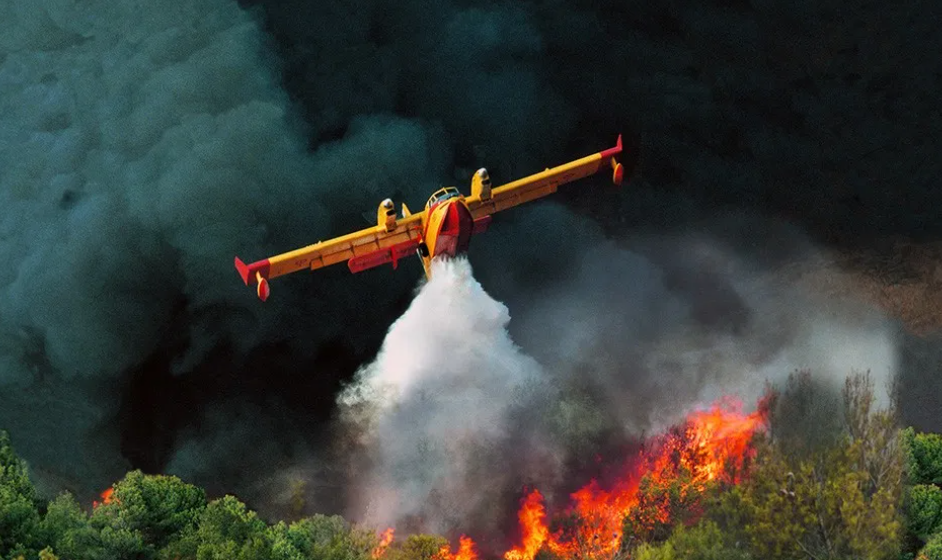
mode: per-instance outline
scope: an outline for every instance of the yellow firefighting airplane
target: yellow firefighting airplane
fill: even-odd
[[[376,226],[248,264],[235,257],[235,266],[246,285],[256,284],[258,297],[264,302],[270,294],[269,279],[307,268],[312,270],[346,261],[351,272],[355,273],[391,262],[394,269],[400,259],[416,252],[422,260],[427,277],[431,276],[431,260],[437,257],[452,257],[467,250],[472,235],[486,231],[492,214],[554,193],[558,186],[598,173],[607,162],[611,166],[613,183],[622,184],[625,171],[618,158],[622,151],[622,139],[620,135],[614,147],[491,189],[491,180],[485,168],[479,169],[471,178],[471,195],[465,198],[454,186],[440,189],[431,196],[422,212],[414,214],[402,203],[402,217],[397,219],[392,199],[383,199],[378,208]]]

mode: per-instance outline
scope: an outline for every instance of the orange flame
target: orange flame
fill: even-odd
[[[741,415],[741,404],[731,401],[726,404],[726,410],[717,404],[709,410],[694,412],[688,419],[685,446],[691,453],[682,455],[682,464],[693,473],[695,483],[715,480],[725,473],[731,474],[731,482],[738,482],[745,461],[749,455],[749,443],[754,432],[763,425],[765,420],[760,412],[747,415]],[[682,445],[679,441],[676,445]]]
[[[457,552],[452,554],[447,546],[442,547],[434,557],[434,560],[477,560],[477,555],[474,549],[474,543],[472,539],[462,534],[459,540],[459,547]]]
[[[532,559],[549,537],[549,532],[545,522],[545,511],[542,494],[537,490],[533,490],[524,500],[518,515],[522,533],[522,542],[521,546],[510,550],[504,554],[506,560],[517,560]]]
[[[118,502],[117,498],[113,498],[114,488],[110,487],[102,492],[100,496],[102,500],[101,502],[93,501],[93,508],[103,504],[119,503]]]
[[[505,553],[504,560],[531,560],[543,546],[562,558],[592,558],[611,557],[621,546],[624,519],[639,506],[639,489],[642,476],[649,475],[651,483],[663,488],[678,482],[681,495],[686,495],[692,490],[702,490],[706,482],[725,478],[730,482],[738,482],[742,468],[749,455],[749,443],[754,432],[763,426],[764,418],[761,412],[745,415],[741,413],[741,406],[731,400],[708,409],[691,413],[683,429],[654,440],[650,450],[636,468],[631,469],[608,490],[603,490],[595,479],[571,495],[573,502],[566,511],[577,520],[577,528],[565,534],[562,529],[551,533],[547,524],[543,497],[536,489],[526,497],[519,512],[522,544]],[[655,520],[664,523],[670,522],[670,510],[666,504],[656,504]],[[690,480],[679,480],[679,469],[689,471]]]
[[[380,537],[380,541],[377,547],[372,550],[372,558],[377,559],[382,557],[391,543],[394,537],[394,529],[390,527],[383,532]]]

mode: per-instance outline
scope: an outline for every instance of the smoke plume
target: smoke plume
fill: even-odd
[[[116,3],[4,3],[0,11],[0,103],[4,117],[0,132],[0,255],[5,263],[0,290],[0,425],[11,430],[18,447],[35,466],[83,493],[108,484],[130,466],[120,453],[119,442],[128,440],[115,423],[144,422],[145,427],[174,405],[172,376],[193,374],[224,347],[232,358],[209,367],[232,372],[221,395],[200,398],[199,404],[215,410],[240,384],[239,361],[262,344],[307,345],[349,330],[339,319],[353,296],[329,280],[321,288],[333,292],[337,307],[284,290],[267,308],[259,306],[233,276],[232,256],[258,257],[335,230],[324,204],[367,207],[396,184],[423,189],[435,155],[426,129],[402,119],[379,115],[356,120],[343,142],[327,143],[311,155],[273,65],[275,61],[254,18],[227,0],[202,0],[147,6]],[[121,402],[156,366],[158,382],[139,391],[144,402]],[[156,427],[158,437],[142,445],[174,447],[173,436]],[[362,185],[354,193],[345,188],[351,175]],[[346,335],[351,345],[363,345],[364,339]],[[356,163],[368,159],[371,166],[363,171]],[[301,357],[315,353],[303,347]]]
[[[536,485],[549,496],[563,499],[572,484],[585,483],[599,454],[615,465],[626,459],[623,451],[649,434],[661,432],[696,408],[731,394],[753,407],[769,383],[780,385],[790,372],[811,367],[827,389],[838,390],[847,374],[869,368],[885,404],[889,381],[897,372],[895,327],[879,314],[852,302],[825,306],[763,274],[708,238],[638,241],[639,248],[655,245],[666,254],[660,261],[598,239],[559,281],[546,283],[511,321],[508,308],[484,291],[465,260],[435,263],[432,280],[421,286],[409,309],[391,327],[375,361],[361,369],[338,399],[348,433],[356,437],[351,515],[370,524],[454,535],[463,530],[504,538],[522,486]]]

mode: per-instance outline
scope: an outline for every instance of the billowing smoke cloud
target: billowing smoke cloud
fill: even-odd
[[[361,369],[339,399],[347,428],[360,439],[352,515],[376,525],[449,534],[473,530],[506,537],[518,493],[525,484],[540,486],[547,495],[563,499],[602,453],[614,452],[674,424],[693,409],[732,395],[753,407],[770,382],[779,385],[797,368],[812,368],[818,379],[838,390],[849,372],[870,370],[884,404],[889,381],[897,372],[895,327],[881,315],[852,301],[821,303],[761,272],[708,237],[637,240],[636,248],[661,251],[660,257],[648,256],[587,235],[594,242],[559,280],[547,282],[518,305],[512,322],[506,306],[492,298],[473,277],[466,261],[439,263],[404,315],[390,329],[375,362]],[[572,226],[567,231],[591,231],[592,227],[579,218],[551,216],[550,207],[531,211],[525,218]],[[605,456],[616,465],[627,457]]]
[[[365,117],[352,123],[344,143],[326,144],[311,156],[276,72],[256,20],[227,0],[148,5],[5,2],[0,19],[0,106],[4,115],[0,130],[0,256],[4,263],[0,293],[0,426],[11,429],[18,447],[38,468],[49,468],[81,490],[106,485],[129,466],[118,453],[119,432],[113,426],[130,373],[158,356],[170,374],[189,374],[220,347],[229,348],[232,363],[262,342],[297,345],[299,331],[315,342],[344,331],[350,345],[364,344],[338,320],[353,297],[328,279],[321,287],[334,293],[335,306],[284,290],[264,309],[237,280],[232,268],[231,256],[258,257],[292,245],[310,243],[334,229],[324,204],[368,208],[387,190],[429,189],[428,174],[446,159],[430,143],[430,129],[392,116]],[[161,395],[146,395],[132,415],[160,415]]]

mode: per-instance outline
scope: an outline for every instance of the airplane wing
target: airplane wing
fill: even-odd
[[[235,266],[246,285],[257,284],[258,297],[265,302],[270,292],[269,279],[305,269],[313,270],[346,261],[350,270],[355,273],[391,262],[395,269],[399,259],[414,254],[421,240],[421,213],[402,217],[389,226],[379,225],[305,247],[248,264],[235,257]]]
[[[624,168],[617,158],[622,152],[622,138],[619,134],[616,146],[582,158],[511,182],[492,189],[488,198],[483,194],[465,199],[474,219],[476,220],[497,212],[555,193],[558,186],[583,178],[601,171],[608,164],[612,166],[614,183],[620,185],[624,175]]]

